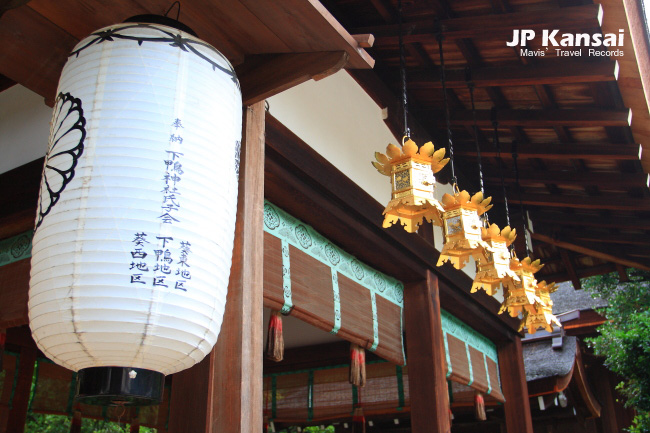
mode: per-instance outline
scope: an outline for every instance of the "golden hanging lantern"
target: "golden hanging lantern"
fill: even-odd
[[[482,239],[488,246],[484,248],[476,250],[473,255],[476,266],[476,275],[471,290],[471,294],[483,288],[491,297],[495,294],[504,278],[510,278],[514,279],[518,278],[515,272],[510,269],[510,253],[508,248],[516,238],[516,230],[506,226],[502,231],[495,223],[487,228],[481,227],[481,235]]]
[[[390,227],[399,220],[407,232],[412,233],[416,232],[423,219],[441,226],[440,213],[442,209],[440,204],[434,197],[435,178],[434,174],[441,170],[448,162],[449,158],[444,158],[445,152],[444,147],[436,151],[432,142],[427,142],[419,149],[413,140],[405,138],[402,148],[392,144],[387,145],[386,154],[375,152],[376,162],[372,162],[373,166],[382,174],[391,177],[392,196],[384,212],[385,218],[383,224],[384,228]]]
[[[482,223],[480,216],[491,208],[490,202],[492,197],[483,200],[483,194],[479,192],[472,196],[466,191],[457,191],[454,195],[446,194],[442,197],[444,244],[436,266],[440,266],[447,261],[451,262],[456,269],[462,269],[472,254],[478,253],[480,249],[490,246],[482,239],[481,233]]]
[[[544,329],[549,332],[553,332],[553,323],[559,327],[563,326],[552,312],[553,301],[551,299],[550,294],[556,291],[558,287],[555,283],[547,284],[544,280],[537,284],[536,289],[537,301],[535,305],[535,312],[529,311],[525,313],[519,330],[521,331],[525,325],[529,334],[534,334],[539,329]]]
[[[515,257],[510,260],[510,269],[515,273],[517,278],[507,278],[503,280],[504,290],[504,298],[499,314],[503,313],[507,309],[510,317],[516,317],[521,313],[529,312],[536,313],[535,305],[539,300],[536,291],[538,283],[533,274],[540,270],[543,266],[539,259],[532,262],[529,256],[520,261]]]

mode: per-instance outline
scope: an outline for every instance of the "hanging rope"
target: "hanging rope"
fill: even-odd
[[[443,96],[443,102],[445,113],[445,117],[447,133],[450,163],[452,175],[452,185],[457,185],[457,179],[455,173],[455,169],[453,147],[452,135],[450,121],[450,116],[446,85],[446,79],[444,63],[443,46],[443,41],[444,37],[440,28],[437,35],[439,48],[441,75],[441,80]]]
[[[508,226],[510,226],[509,207],[507,198],[507,194],[504,177],[504,173],[503,164],[501,156],[501,151],[498,130],[497,112],[496,107],[492,107],[491,114],[492,125],[494,129],[494,141],[497,151],[497,158],[498,162],[502,188],[503,192],[504,202],[506,214],[506,221]],[[511,245],[511,249],[513,248]]]
[[[522,221],[524,237],[526,250],[526,255],[530,251],[528,242],[528,238],[526,234],[527,221],[526,217],[525,208],[523,202],[523,198],[521,190],[521,186],[519,180],[519,173],[517,160],[518,158],[517,145],[517,141],[513,139],[512,146],[512,154],[516,185],[519,198],[520,207],[520,211],[522,216]]]
[[[405,50],[403,41],[402,20],[403,22],[402,9],[402,0],[398,0],[398,26],[399,40],[400,62],[400,73],[402,88],[402,101],[403,123],[404,129],[403,136],[410,138],[410,130],[408,127],[408,105],[407,92],[406,69],[406,63]]]
[[[475,142],[476,149],[477,153],[477,160],[479,173],[480,189],[481,193],[485,195],[484,181],[483,177],[482,160],[481,152],[479,143],[477,122],[476,115],[476,111],[474,95],[474,84],[471,78],[471,70],[469,66],[468,66],[465,71],[466,72],[465,77],[466,81],[469,91],[470,95],[472,112],[473,118],[473,131]],[[484,221],[489,225],[489,220],[487,212],[483,214]]]

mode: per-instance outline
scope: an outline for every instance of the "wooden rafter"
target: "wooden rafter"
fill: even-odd
[[[590,267],[577,269],[576,272],[578,278],[585,278],[597,275],[607,274],[616,270],[615,264],[607,263],[609,264],[604,264]],[[545,274],[541,274],[537,277],[548,282],[559,282],[570,281],[571,279],[570,275],[566,272],[557,272],[559,273]]]
[[[615,210],[640,211],[650,211],[650,201],[643,198],[639,199],[634,198],[621,194],[605,194],[598,196],[570,195],[535,194],[527,193],[522,195],[522,200],[524,204],[546,207],[551,207],[600,210],[604,209]],[[503,202],[502,197],[494,196],[492,201]]]
[[[625,267],[617,263],[616,268],[617,272],[619,276],[619,280],[621,283],[630,281]]]
[[[535,128],[552,127],[558,125],[573,127],[629,126],[632,117],[630,110],[584,110],[550,109],[533,110],[519,109],[510,109],[506,110],[498,110],[497,119],[500,126],[515,126]],[[471,110],[453,111],[450,116],[452,125],[473,125],[474,118]],[[479,127],[492,127],[491,110],[476,110],[476,120]],[[432,115],[430,119],[439,126],[443,125],[444,121],[443,113],[438,110],[431,110]]]
[[[616,263],[626,266],[650,271],[650,267],[635,261],[616,256],[589,248],[573,243],[553,238],[547,235],[539,233],[532,233],[531,235],[533,239],[553,245],[557,247],[596,257],[609,262]]]
[[[617,234],[609,233],[603,233],[591,231],[579,230],[572,234],[572,238],[574,239],[607,244],[617,244],[640,245],[647,246],[650,242],[650,236],[643,234],[615,233]]]
[[[553,183],[559,185],[577,185],[582,186],[597,185],[601,185],[605,188],[614,188],[616,189],[634,187],[648,187],[650,180],[650,175],[643,173],[594,173],[592,172],[578,173],[570,171],[548,171],[526,170],[519,174],[519,181],[522,185],[526,185],[544,183]],[[495,169],[490,170],[486,169],[484,172],[484,178],[488,182],[500,185],[501,180],[500,173]],[[504,173],[504,181],[511,183],[516,180],[512,173]]]
[[[493,67],[486,67],[473,70],[471,76],[473,84],[477,87],[514,86],[550,84],[565,84],[591,82],[614,81],[618,76],[618,62],[614,61],[598,62],[599,63],[574,61],[567,64],[552,60],[532,65]],[[438,67],[434,70],[418,70],[408,71],[409,89],[441,89],[440,72]],[[467,88],[465,70],[446,70],[446,84],[448,88]]]
[[[599,27],[602,20],[602,8],[598,5],[578,6],[537,11],[507,13],[487,17],[483,15],[477,16],[442,19],[439,23],[445,37],[449,39],[484,38],[486,34],[494,35],[511,35],[513,30],[522,28],[542,31],[549,28],[567,30]],[[433,20],[412,21],[404,24],[406,32],[403,42],[437,43],[435,39],[438,32]],[[351,33],[373,33],[376,38],[376,46],[385,45],[398,45],[398,26],[393,24],[386,25],[355,28]]]
[[[637,144],[609,143],[586,143],[574,144],[542,143],[517,143],[517,154],[522,158],[531,158],[554,159],[559,158],[593,160],[616,160],[639,161],[641,153],[641,145]],[[458,142],[454,144],[457,148],[456,154],[462,156],[476,156],[475,143]],[[496,147],[491,143],[482,143],[481,148],[482,157],[497,157]],[[501,158],[511,158],[512,146],[508,143],[501,143]]]
[[[618,216],[615,218],[604,218],[599,215],[593,214],[587,214],[575,213],[571,214],[547,211],[536,211],[534,215],[534,222],[550,226],[558,225],[563,226],[597,227],[627,229],[635,229],[644,230],[648,229],[648,219],[631,216]]]
[[[571,258],[567,250],[559,247],[559,250],[562,260],[573,285],[574,289],[579,290],[582,288],[580,280],[577,274]]]

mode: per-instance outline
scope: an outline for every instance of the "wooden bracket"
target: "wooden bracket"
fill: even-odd
[[[317,52],[278,54],[248,56],[243,63],[235,68],[241,85],[244,106],[258,102],[311,79],[319,80],[333,74],[341,69],[348,63],[349,54],[343,51],[334,51],[330,52]]]

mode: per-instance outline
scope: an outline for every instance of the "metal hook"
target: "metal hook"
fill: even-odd
[[[176,1],[172,3],[172,4],[164,15],[166,17],[167,17],[169,13],[175,5],[178,5],[178,8],[176,20],[177,21],[179,20],[181,4],[180,5],[180,1]]]

